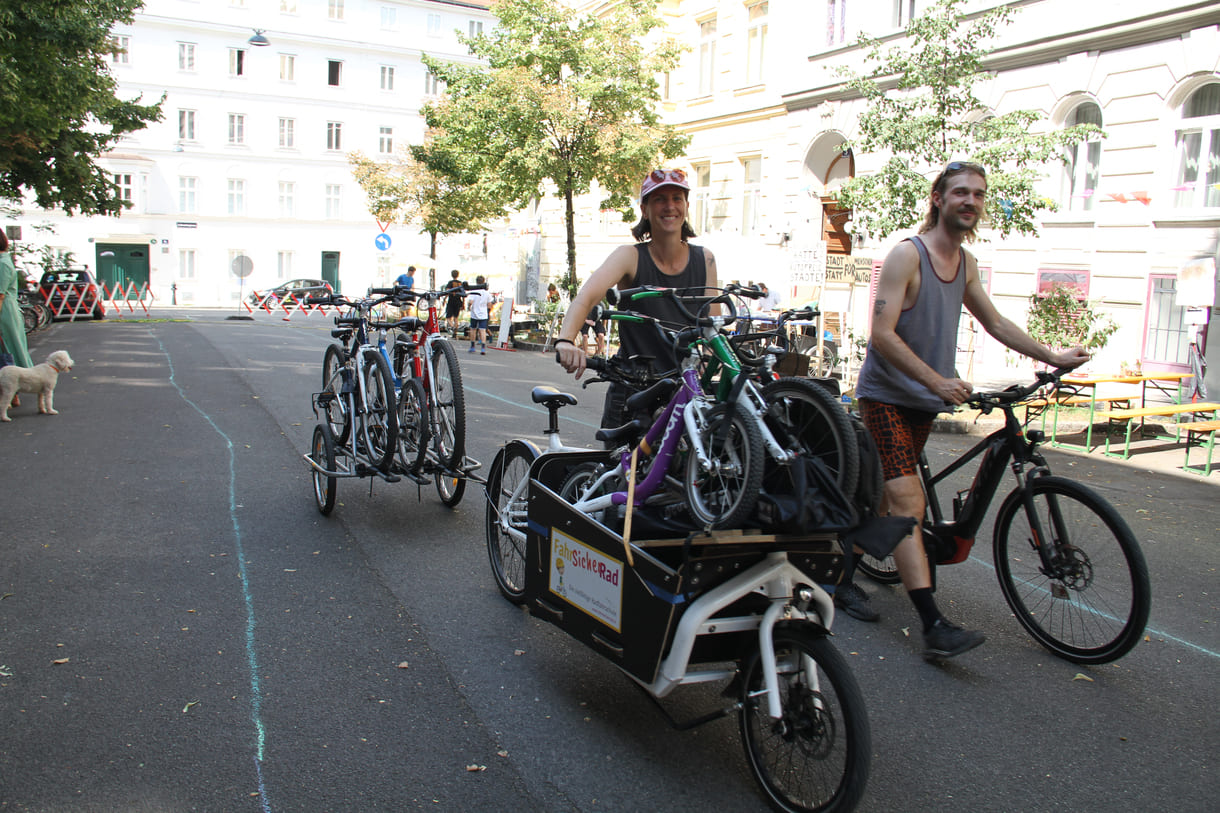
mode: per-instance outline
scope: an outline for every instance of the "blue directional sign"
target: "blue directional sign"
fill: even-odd
[[[391,245],[391,239],[388,234],[382,233],[375,238],[375,244],[378,249],[382,251],[385,251],[389,249]]]

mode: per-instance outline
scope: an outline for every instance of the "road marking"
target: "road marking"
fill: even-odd
[[[234,446],[233,442],[207,413],[190,399],[176,381],[174,365],[170,356],[160,339],[149,329],[149,334],[157,343],[166,360],[169,371],[168,381],[175,388],[182,400],[199,414],[225,442],[229,463],[229,512],[234,534],[234,545],[241,582],[247,618],[245,639],[247,662],[250,674],[251,690],[251,717],[256,734],[255,768],[258,780],[259,798],[263,811],[270,813],[271,809],[261,768],[264,756],[266,734],[261,715],[261,688],[255,644],[255,633],[256,619],[253,604],[240,525],[237,515]]]

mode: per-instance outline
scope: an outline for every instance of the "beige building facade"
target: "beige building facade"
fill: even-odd
[[[974,246],[989,291],[1002,312],[1024,325],[1031,295],[1055,282],[1070,284],[1120,325],[1093,365],[1104,370],[1139,361],[1145,369],[1186,370],[1192,322],[1208,321],[1214,309],[1214,270],[1220,238],[1220,6],[1214,3],[1153,0],[1084,4],[1065,0],[1013,1],[1014,22],[1001,28],[985,64],[992,73],[976,90],[990,113],[1029,108],[1040,113],[1039,128],[1059,128],[1086,121],[1100,125],[1107,136],[1067,154],[1068,166],[1047,165],[1041,191],[1059,205],[1040,219],[1038,237],[1001,239],[991,234]],[[863,68],[859,32],[901,47],[907,21],[929,5],[921,0],[662,0],[667,30],[689,47],[678,70],[663,79],[666,118],[692,137],[681,165],[692,178],[691,218],[700,242],[716,250],[723,280],[765,282],[795,304],[816,298],[829,313],[839,343],[867,336],[871,281],[882,258],[905,233],[877,242],[852,235],[850,213],[835,208],[835,190],[843,178],[876,171],[887,156],[844,153],[842,143],[854,137],[863,102],[844,87],[836,67]],[[959,368],[975,379],[1019,378],[1029,368],[963,319]],[[612,246],[631,239],[614,213],[596,213],[590,197],[578,236],[580,276],[588,276]],[[538,214],[543,278],[562,273],[562,233],[549,201]],[[964,5],[971,15],[1000,4],[982,0]],[[1192,283],[1202,275],[1204,294]],[[583,3],[593,10],[607,3]]]

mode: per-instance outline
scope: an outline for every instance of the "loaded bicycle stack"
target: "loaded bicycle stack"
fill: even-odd
[[[417,292],[397,287],[370,289],[368,297],[352,299],[336,294],[309,297],[308,304],[337,306],[348,310],[335,318],[334,340],[324,353],[321,390],[312,395],[313,412],[319,421],[314,430],[310,450],[304,457],[311,468],[314,494],[319,511],[328,516],[335,506],[338,479],[364,478],[392,483],[407,480],[421,486],[435,484],[441,501],[451,508],[461,501],[468,479],[475,479],[481,464],[465,455],[465,402],[456,350],[440,330],[438,303],[447,296],[465,296],[472,286],[442,291]],[[415,305],[426,317],[410,316],[389,321],[376,318],[377,307],[389,304],[399,308]]]
[[[852,810],[865,792],[871,749],[867,711],[850,669],[829,638],[835,612],[830,594],[855,540],[884,556],[909,530],[911,521],[885,522],[860,536],[850,497],[856,490],[860,462],[853,429],[842,406],[815,383],[776,376],[770,371],[776,344],[760,333],[734,337],[725,330],[734,320],[733,296],[754,293],[731,288],[687,312],[692,326],[674,328],[631,310],[600,312],[596,316],[652,324],[675,344],[682,368],[662,376],[620,359],[588,359],[597,379],[617,382],[638,390],[626,403],[637,417],[620,427],[600,430],[595,437],[612,449],[592,450],[564,446],[558,435],[558,411],[577,399],[552,387],[535,387],[531,399],[549,411],[545,453],[524,437],[509,441],[491,464],[487,481],[487,544],[493,575],[501,594],[601,653],[658,702],[681,685],[725,680],[724,704],[701,717],[671,724],[684,729],[736,715],[749,769],[774,810],[795,812]],[[679,299],[680,291],[646,288],[617,292],[624,308],[649,296]],[[727,317],[710,315],[714,304],[729,309]]]

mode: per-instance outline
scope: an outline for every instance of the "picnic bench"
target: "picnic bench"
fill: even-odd
[[[1050,408],[1053,420],[1049,438],[1051,443],[1057,445],[1069,445],[1059,443],[1057,437],[1059,412],[1062,408],[1090,406],[1089,422],[1092,423],[1098,404],[1104,404],[1109,407],[1119,403],[1129,408],[1133,396],[1122,395],[1104,396],[1083,396],[1070,391],[1056,391],[1049,397],[1036,398],[1022,403],[1025,408],[1025,422],[1028,423],[1030,409],[1042,409],[1041,424],[1042,432],[1046,433],[1047,414],[1046,410]]]
[[[1124,446],[1122,453],[1110,451],[1111,433],[1107,432],[1104,454],[1126,460],[1130,457],[1130,441],[1136,418],[1142,420],[1149,417],[1171,417],[1179,415],[1210,413],[1212,421],[1204,422],[1214,422],[1220,409],[1220,404],[1204,402],[1197,403],[1167,404],[1129,409],[1117,409],[1105,413],[1109,423],[1108,428],[1112,428],[1116,422],[1124,422],[1126,426]],[[1181,439],[1181,430],[1185,423],[1176,424],[1175,443]]]
[[[1220,420],[1209,420],[1178,423],[1177,430],[1186,432],[1186,441],[1184,470],[1193,473],[1204,475],[1209,475],[1212,469],[1212,454],[1215,441],[1215,433],[1220,427]],[[1206,446],[1207,460],[1204,467],[1191,466],[1189,462],[1190,448],[1193,442],[1197,440],[1201,441],[1205,434],[1207,438]]]

